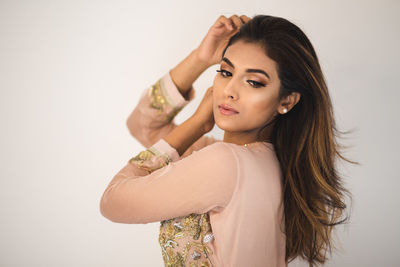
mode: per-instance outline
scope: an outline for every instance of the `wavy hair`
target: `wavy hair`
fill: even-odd
[[[326,252],[332,252],[333,242],[331,234],[334,226],[348,222],[349,215],[342,219],[343,214],[347,207],[344,199],[347,194],[352,200],[352,195],[343,185],[342,177],[337,168],[336,159],[341,159],[354,164],[360,164],[343,157],[341,149],[346,147],[339,144],[336,139],[345,133],[338,130],[335,122],[332,103],[320,64],[312,44],[300,28],[284,18],[265,15],[256,15],[251,20],[244,24],[236,34],[231,37],[221,56],[223,57],[228,47],[239,40],[246,42],[261,44],[267,56],[277,62],[278,74],[281,84],[279,91],[279,100],[294,92],[300,93],[301,97],[297,104],[288,112],[284,114],[279,114],[271,121],[273,125],[272,140],[283,175],[283,191],[286,244],[286,261],[290,262],[297,257],[304,259],[312,266],[325,263],[327,259]]]

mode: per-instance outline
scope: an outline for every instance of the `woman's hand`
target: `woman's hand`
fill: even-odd
[[[233,15],[227,19],[224,15],[221,15],[214,24],[213,24],[197,49],[197,55],[200,60],[206,63],[210,66],[218,63],[221,61],[222,53],[229,41],[230,37],[237,33],[242,25],[252,19],[244,15],[241,16]]]
[[[203,134],[204,134],[212,130],[215,124],[213,112],[213,93],[212,91],[213,87],[209,87],[204,95],[202,100],[199,106],[191,118],[192,119],[198,122],[202,127]]]

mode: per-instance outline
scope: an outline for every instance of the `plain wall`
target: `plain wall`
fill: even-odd
[[[329,87],[339,130],[356,130],[341,143],[352,146],[345,154],[348,158],[361,162],[361,166],[346,164],[340,166],[347,186],[354,195],[350,224],[337,227],[337,243],[339,247],[325,266],[399,266],[397,244],[400,236],[398,207],[400,178],[397,171],[399,143],[399,93],[397,83],[399,76],[399,1],[319,1],[315,0],[293,1],[120,1],[76,1],[0,1],[0,163],[0,266],[163,266],[161,251],[158,242],[159,223],[133,225],[113,223],[100,215],[99,204],[102,193],[112,178],[132,156],[145,148],[129,134],[125,124],[126,119],[137,103],[142,91],[180,62],[196,47],[219,16],[267,14],[287,18],[303,29],[313,44],[319,57]],[[180,124],[195,111],[206,89],[211,86],[217,65],[207,70],[194,84],[197,96],[174,120]],[[216,125],[210,135],[221,138],[223,133]],[[307,266],[297,260],[288,266]]]

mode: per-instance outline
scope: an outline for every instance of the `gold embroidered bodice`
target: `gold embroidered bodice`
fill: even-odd
[[[214,241],[208,213],[198,214],[191,213],[190,215],[167,220],[161,221],[160,225],[159,242],[161,246],[163,258],[166,267],[187,267],[209,267],[213,266],[209,258],[213,253],[210,243]]]

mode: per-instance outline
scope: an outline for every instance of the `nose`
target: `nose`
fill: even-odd
[[[224,94],[225,96],[233,99],[237,99],[238,98],[238,94],[236,86],[238,84],[236,83],[234,78],[232,78],[226,85],[224,89]]]

